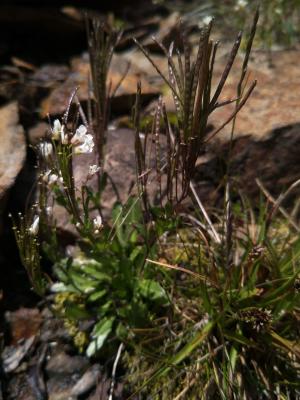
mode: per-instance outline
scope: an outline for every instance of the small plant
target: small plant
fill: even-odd
[[[41,295],[45,292],[45,278],[40,267],[39,243],[37,237],[39,229],[41,236],[46,233],[48,238],[42,247],[54,263],[54,272],[59,281],[50,287],[53,292],[65,294],[64,300],[60,307],[55,306],[54,310],[60,314],[74,328],[74,322],[86,319],[93,321],[93,328],[90,334],[90,342],[86,350],[87,355],[91,356],[101,348],[107,338],[122,340],[128,339],[132,333],[132,329],[145,328],[161,312],[160,307],[168,305],[168,298],[163,288],[157,281],[155,270],[146,268],[146,258],[154,256],[156,244],[152,227],[145,223],[140,203],[138,198],[130,198],[125,206],[116,205],[112,214],[112,227],[102,222],[99,200],[100,193],[93,192],[89,186],[89,181],[100,169],[95,165],[90,166],[87,171],[86,183],[79,190],[74,180],[72,159],[79,154],[91,153],[94,146],[93,136],[89,133],[89,127],[74,125],[75,118],[66,113],[62,121],[55,120],[49,136],[49,140],[38,146],[39,162],[39,200],[25,220],[21,215],[20,224],[14,228],[22,260],[27,269],[35,290]],[[79,244],[78,256],[74,258],[65,258],[58,250],[55,225],[51,214],[53,201],[65,208],[80,239]],[[78,332],[72,336],[78,339]],[[75,324],[80,332],[80,327]]]
[[[47,283],[44,275],[41,269],[40,260],[40,245],[37,237],[39,228],[39,216],[36,214],[33,219],[31,214],[30,212],[25,218],[20,213],[19,215],[18,222],[14,221],[13,224],[13,228],[15,235],[17,245],[18,245],[21,262],[25,267],[31,283],[36,293],[41,296],[45,294]]]
[[[216,135],[228,124],[233,120],[249,98],[256,85],[255,80],[245,92],[245,87],[238,92],[237,106],[227,120],[223,122],[210,134],[209,138],[205,138],[210,115],[218,108],[228,105],[236,100],[219,101],[221,94],[239,49],[242,36],[241,31],[233,46],[216,89],[212,92],[212,84],[214,65],[218,44],[209,39],[212,27],[212,21],[201,31],[196,58],[191,62],[191,51],[183,29],[180,30],[183,44],[183,55],[176,49],[177,67],[173,57],[174,49],[173,42],[168,50],[154,38],[153,39],[161,48],[165,54],[168,63],[169,77],[165,76],[155,64],[146,49],[135,40],[140,49],[162,78],[172,93],[176,110],[177,122],[174,135],[171,131],[166,110],[161,99],[159,100],[153,125],[152,132],[156,142],[156,153],[159,154],[160,119],[164,119],[168,143],[167,167],[168,199],[171,203],[179,204],[190,192],[190,186],[194,173],[197,159],[206,142]],[[245,60],[248,60],[253,38],[251,36],[245,56]],[[247,69],[247,62],[243,67],[243,78],[238,85],[242,85]],[[254,30],[257,22],[255,17]]]
[[[224,210],[215,213],[213,223],[204,209],[194,189],[192,180],[198,155],[207,141],[232,121],[234,130],[235,118],[255,87],[256,81],[246,89],[248,62],[258,17],[256,12],[247,44],[235,100],[219,100],[239,48],[242,36],[238,35],[216,89],[212,91],[213,68],[217,47],[210,39],[212,22],[201,31],[196,59],[192,62],[187,41],[183,34],[183,55],[177,50],[175,63],[172,44],[168,50],[160,44],[168,62],[169,76],[164,76],[143,47],[138,45],[172,92],[176,108],[176,120],[172,130],[162,98],[158,100],[156,111],[143,142],[140,135],[141,89],[139,84],[133,115],[137,161],[137,193],[130,196],[126,204],[115,204],[109,219],[103,220],[101,201],[105,174],[102,168],[105,146],[104,134],[108,119],[107,73],[113,50],[119,36],[97,32],[99,26],[93,22],[90,43],[96,122],[89,124],[74,92],[66,112],[61,120],[56,119],[50,129],[47,140],[38,146],[38,188],[36,205],[15,223],[14,228],[22,260],[35,290],[42,296],[50,290],[55,294],[52,310],[63,319],[78,348],[89,356],[111,357],[119,345],[118,358],[124,344],[126,351],[122,363],[128,367],[125,379],[131,396],[136,391],[145,399],[237,399],[299,398],[299,360],[300,356],[299,333],[300,306],[299,281],[300,239],[294,232],[281,229],[287,222],[275,219],[278,203],[272,209],[262,206],[256,214],[244,198],[232,205],[230,198],[230,180],[227,176]],[[78,236],[73,256],[67,255],[59,245],[52,208],[56,204],[63,206]],[[85,181],[79,188],[74,176],[73,161],[80,154],[90,153],[96,148],[99,164],[88,166]],[[231,116],[207,137],[206,130],[209,117],[215,109],[233,102],[236,106]],[[53,263],[53,282],[43,273],[40,261],[40,248]],[[189,195],[193,195],[201,209],[188,214],[179,204]],[[153,172],[158,185],[159,201],[150,201],[147,192]],[[166,132],[167,149],[163,159],[160,138]],[[98,179],[98,190],[94,190],[90,183],[96,175]],[[155,166],[147,161],[152,150],[155,154]],[[165,177],[167,182],[164,191],[162,183]]]
[[[107,129],[110,113],[110,102],[128,72],[127,70],[124,75],[114,89],[109,81],[108,76],[114,51],[116,47],[119,43],[122,37],[123,32],[113,27],[113,22],[109,23],[98,19],[91,18],[86,14],[86,27],[88,39],[88,47],[90,59],[93,98],[92,107],[92,116],[95,123],[93,129],[95,135],[98,158],[98,164],[102,166],[104,154],[103,152],[106,138],[105,133]]]

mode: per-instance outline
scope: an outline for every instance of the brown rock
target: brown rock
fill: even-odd
[[[0,69],[0,95],[1,101],[10,102],[16,99],[22,85],[23,75],[21,71],[17,67],[13,66],[2,66]]]
[[[258,177],[270,193],[276,198],[294,182],[300,178],[300,160],[299,156],[300,136],[300,124],[296,124],[287,126],[271,132],[265,140],[260,140],[249,135],[247,136],[238,137],[233,141],[231,167],[230,174],[232,178],[233,185],[233,190],[237,189],[254,202],[259,200],[260,190],[256,182]],[[208,206],[217,205],[222,206],[221,200],[224,194],[224,187],[219,186],[225,174],[228,161],[228,156],[229,146],[228,142],[215,141],[210,151],[198,166],[195,181],[198,193],[202,201]],[[287,207],[293,207],[300,194],[300,190],[298,185],[286,200],[283,205]]]
[[[13,184],[17,175],[20,171],[24,163],[25,155],[25,138],[23,128],[19,123],[18,108],[17,103],[14,102],[0,108],[0,139],[1,143],[0,162],[0,200],[4,196],[6,192]]]
[[[53,90],[49,96],[42,102],[42,115],[44,118],[47,114],[54,115],[59,115],[63,114],[67,106],[71,94],[75,88],[79,88],[78,95],[79,99],[82,103],[86,103],[90,96],[88,88],[88,84],[90,77],[90,68],[87,54],[80,58],[76,58],[71,61],[72,68],[72,72],[66,80],[60,86]],[[143,71],[133,65],[131,65],[126,77],[118,88],[112,101],[112,111],[118,113],[122,113],[130,111],[135,99],[136,90],[138,81],[142,81],[143,95],[142,99],[146,102],[154,98],[159,92],[158,88],[151,84],[148,80],[147,74]],[[113,57],[111,69],[108,80],[111,83],[112,91],[117,87],[128,67],[128,62],[126,58],[122,56],[116,55]]]
[[[111,216],[111,211],[116,201],[120,201],[124,204],[127,200],[130,194],[136,193],[135,183],[136,181],[136,165],[134,141],[134,131],[127,129],[118,129],[107,131],[107,142],[105,150],[106,157],[105,161],[104,170],[108,173],[109,177],[106,188],[102,195],[101,202],[102,209],[105,219],[109,220]],[[73,161],[74,175],[76,187],[80,189],[81,186],[86,180],[89,165],[96,164],[96,158],[95,154],[83,154],[74,157]],[[62,206],[56,205],[53,210],[54,220],[57,220],[58,229],[66,236],[67,233],[76,235],[75,229],[70,222],[70,217]],[[154,171],[149,178],[149,182],[153,182],[148,186],[149,197],[153,203],[158,193],[158,187],[156,183]],[[93,190],[98,190],[97,186],[97,182],[94,177],[89,183]],[[151,167],[154,168],[155,162],[155,157],[152,151],[150,162]],[[164,149],[166,145],[164,136],[161,137],[161,146]],[[164,190],[166,184],[163,179],[162,185]],[[117,188],[118,193],[116,194],[114,187]],[[164,155],[164,150],[162,150],[162,158]]]
[[[12,343],[15,344],[22,339],[27,339],[33,336],[37,335],[42,321],[40,314],[38,309],[24,308],[20,308],[16,311],[12,312],[6,312],[6,319],[9,325],[10,329],[10,334],[12,339]]]
[[[265,54],[255,53],[250,63],[249,68],[250,76],[249,81],[257,79],[258,83],[252,95],[238,116],[235,131],[237,135],[251,135],[257,138],[263,138],[276,129],[299,122],[300,118],[300,73],[299,64],[300,50],[284,50],[273,53],[273,64],[271,68]],[[232,99],[236,97],[236,92],[235,88],[240,76],[241,58],[238,58],[223,92],[222,100]],[[219,126],[221,122],[225,120],[233,110],[233,106],[226,106],[216,111],[212,116],[210,122],[215,126]],[[221,57],[217,62],[216,67],[216,73],[220,75],[221,70],[224,66],[225,57]],[[229,124],[219,136],[221,138],[228,138],[231,128]]]
[[[42,66],[33,73],[30,78],[30,82],[36,86],[47,88],[55,88],[59,83],[63,82],[67,79],[70,72],[69,68],[65,65],[53,64],[47,64]]]
[[[49,124],[48,124],[44,122],[38,122],[36,125],[29,129],[28,134],[28,139],[31,145],[37,145],[40,141],[46,137],[47,133],[49,130]]]
[[[105,150],[106,155],[104,169],[108,174],[110,178],[108,182],[102,198],[102,205],[104,209],[104,212],[109,218],[112,207],[118,199],[123,204],[127,201],[130,194],[137,193],[135,185],[136,181],[136,156],[134,142],[135,140],[134,131],[129,129],[118,129],[116,130],[109,130],[107,134],[107,142]],[[153,173],[149,177],[149,182],[153,181],[148,187],[148,191],[150,199],[153,203],[158,193],[158,189]],[[154,169],[155,165],[155,159],[154,150],[152,150],[152,154],[150,158],[150,167]],[[166,147],[165,136],[161,137],[161,145],[163,149]],[[112,181],[118,192],[118,196],[116,193],[111,182]],[[75,167],[75,176],[79,176],[79,169],[77,172]],[[86,168],[78,168],[82,171],[83,170],[86,174]],[[164,155],[164,149],[162,152],[162,159]],[[149,139],[148,146],[150,146],[150,137]],[[163,182],[163,191],[165,187]]]
[[[273,53],[273,66],[269,65],[268,56],[264,53],[254,53],[249,64],[249,83],[257,78],[257,85],[247,103],[239,113],[236,121],[235,136],[250,135],[258,139],[266,138],[273,131],[282,127],[300,122],[300,72],[299,65],[300,50],[283,50]],[[242,53],[237,58],[220,97],[219,102],[236,98],[236,87],[240,78],[242,60]],[[221,46],[215,63],[212,95],[226,63],[230,47],[226,43]],[[217,109],[210,116],[207,122],[217,128],[230,116],[234,108],[234,104]],[[135,64],[147,71],[150,78],[162,83],[151,65],[141,52],[132,52]],[[163,98],[168,112],[174,112],[175,109],[171,91],[164,84],[163,89]],[[152,55],[153,61],[166,76],[168,76],[166,59],[162,56]],[[230,122],[219,134],[218,138],[225,141],[229,139],[232,126]],[[177,64],[175,57],[174,63]]]
[[[24,164],[26,152],[26,146],[23,128],[19,123],[18,107],[16,102],[14,102],[0,108],[0,141],[1,145],[0,152],[0,232],[2,229],[2,217],[6,203],[8,191],[14,183],[16,178]]]
[[[182,48],[182,42],[180,32],[180,27],[179,22],[180,16],[178,12],[174,12],[166,18],[161,18],[158,30],[154,35],[158,42],[161,43],[168,49],[171,43],[174,42],[175,48]],[[149,38],[143,42],[144,46],[148,51],[155,52],[163,53],[161,49],[156,42]],[[186,34],[188,34],[191,29],[191,26],[186,27]]]

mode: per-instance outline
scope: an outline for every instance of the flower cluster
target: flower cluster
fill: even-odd
[[[94,145],[93,137],[92,135],[87,133],[87,129],[84,125],[80,125],[77,129],[71,140],[71,143],[74,147],[74,153],[76,154],[87,153],[91,153],[93,149]]]
[[[236,4],[234,9],[236,10],[234,11],[239,11],[243,10],[247,7],[248,3],[248,1],[246,0],[238,0]]]
[[[239,314],[240,319],[245,322],[254,330],[258,332],[260,332],[266,329],[270,326],[272,319],[271,311],[266,309],[256,308],[250,308],[246,310],[242,310]]]
[[[61,124],[61,122],[57,119],[56,119],[51,130],[52,134],[52,139],[55,141],[60,141],[63,145],[70,144],[72,145],[74,150],[74,154],[79,154],[92,153],[94,145],[93,137],[91,134],[87,133],[87,129],[84,125],[80,125],[76,130],[75,134],[72,136],[70,142],[68,134],[65,131],[65,126]]]
[[[250,262],[253,262],[260,258],[264,253],[266,251],[265,247],[261,246],[262,245],[257,245],[253,247],[249,253],[248,257]]]
[[[39,152],[44,159],[47,160],[52,156],[53,152],[53,147],[51,143],[47,142],[43,142],[39,144],[38,148]]]
[[[92,178],[94,175],[100,171],[100,167],[94,164],[95,165],[90,165],[89,168],[88,175],[88,179]]]
[[[62,183],[63,183],[63,178],[54,173],[53,174],[51,170],[47,170],[42,176],[42,178],[43,182],[50,186],[50,187],[59,182]]]
[[[99,233],[103,226],[102,219],[100,215],[93,219],[93,221],[94,233],[96,234],[100,234]]]
[[[297,293],[300,293],[300,279],[298,278],[296,278],[294,284],[294,288]]]
[[[205,25],[209,25],[213,19],[213,17],[209,15],[207,15],[202,19],[202,23]]]
[[[38,215],[37,214],[34,218],[32,223],[28,230],[30,234],[30,235],[35,236],[38,234],[39,226],[39,221],[40,219]]]
[[[67,144],[67,135],[65,134],[64,127],[65,129],[64,124],[63,126],[57,118],[54,122],[54,124],[52,130],[52,138],[54,141],[58,141],[60,140],[62,144]]]

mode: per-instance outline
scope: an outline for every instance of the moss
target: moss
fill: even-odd
[[[67,304],[75,304],[80,307],[84,307],[85,302],[84,298],[80,295],[72,292],[63,292],[56,294],[54,297],[54,304],[53,306],[54,310],[61,314],[65,314],[66,310]]]
[[[87,333],[82,331],[78,331],[74,336],[74,339],[73,337],[75,347],[81,352],[83,352],[89,343],[89,339]]]
[[[72,339],[74,344],[78,351],[82,353],[85,349],[89,342],[87,333],[80,330],[78,325],[78,321],[67,317],[67,305],[71,303],[71,304],[75,304],[80,308],[84,308],[83,298],[79,295],[74,293],[68,292],[60,293],[55,295],[53,308],[55,312],[56,312],[62,317],[64,322],[64,326]]]

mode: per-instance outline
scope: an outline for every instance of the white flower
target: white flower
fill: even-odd
[[[44,174],[44,175],[41,176],[43,181],[43,182],[48,183],[50,174],[51,174],[51,170],[47,170]]]
[[[213,17],[209,15],[205,16],[202,20],[203,24],[205,25],[209,25],[209,24],[213,19]]]
[[[65,292],[69,289],[68,288],[65,284],[61,282],[56,282],[58,283],[53,284],[50,289],[51,291],[52,292],[57,293],[61,292]]]
[[[62,125],[58,119],[57,118],[54,122],[52,130],[52,139],[54,140],[58,140],[62,138],[63,135],[64,137],[64,126]]]
[[[91,134],[87,134],[87,129],[84,125],[80,125],[77,129],[71,140],[71,142],[74,146],[74,154],[90,153],[92,152],[94,145],[93,137]]]
[[[53,153],[53,147],[51,143],[47,142],[43,142],[38,145],[40,153],[44,159],[48,159]]]
[[[80,145],[74,147],[74,152],[75,154],[90,153],[93,151],[94,143],[92,135],[88,134],[86,134],[84,140],[84,142]]]
[[[93,225],[95,234],[98,234],[100,229],[103,227],[102,220],[101,216],[99,214],[97,217],[93,219]]]
[[[31,235],[36,236],[38,234],[39,226],[39,217],[37,214],[34,218],[33,222],[29,229],[30,230],[28,230]]]
[[[47,216],[51,216],[53,212],[53,207],[49,206],[47,206],[45,210],[47,215]]]
[[[61,133],[61,143],[64,144],[68,144],[68,136],[64,131],[62,128]]]
[[[234,9],[237,11],[241,10],[246,8],[248,4],[248,1],[246,0],[238,0],[236,4]]]
[[[99,170],[100,172],[100,167],[96,165],[92,165],[90,166],[89,167],[88,176],[89,178],[96,174]]]
[[[46,171],[42,178],[43,181],[50,186],[51,186],[55,184],[59,181],[59,182],[63,183],[63,179],[54,173],[51,173],[51,170],[47,170],[49,171]]]
[[[55,174],[50,174],[48,181],[48,183],[50,186],[56,184],[59,179],[59,177]]]
[[[84,125],[80,125],[77,129],[71,140],[71,143],[74,145],[76,145],[84,143],[86,134],[87,134],[87,129]]]

